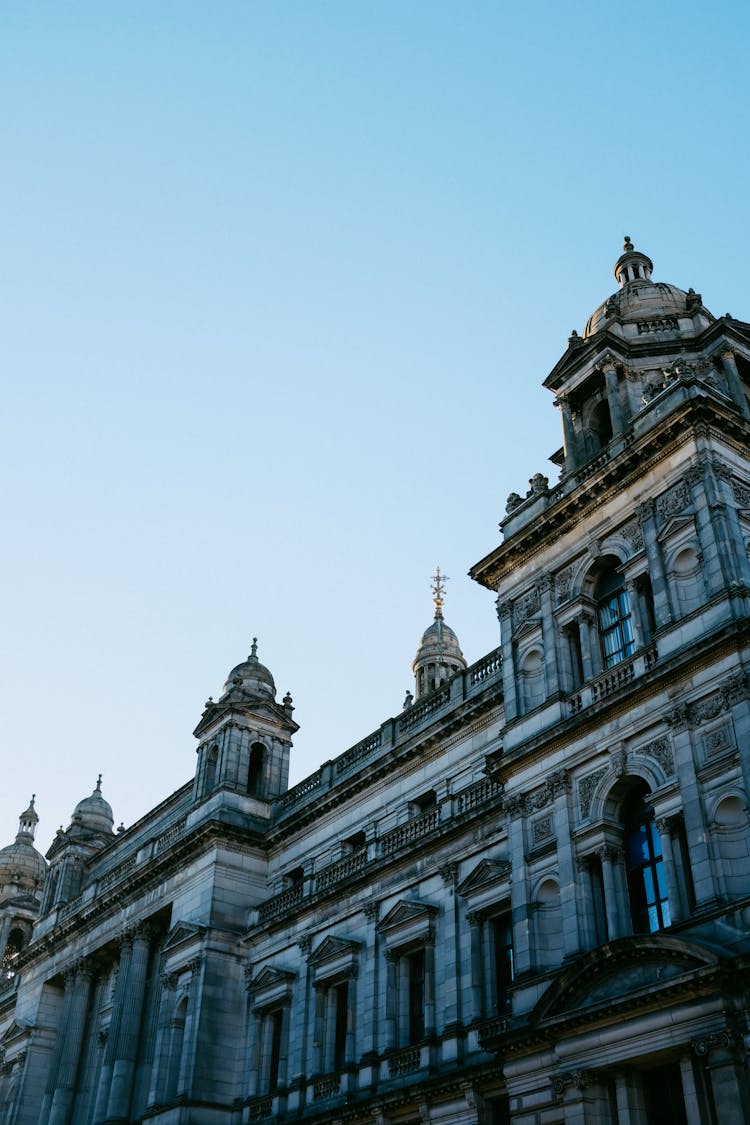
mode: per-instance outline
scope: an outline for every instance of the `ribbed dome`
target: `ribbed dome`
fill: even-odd
[[[81,800],[77,805],[72,816],[71,827],[78,826],[94,831],[108,833],[112,833],[114,821],[113,814],[110,804],[103,798],[101,791],[101,774],[91,795]]]
[[[590,317],[582,334],[587,339],[607,328],[619,335],[639,335],[645,332],[679,332],[678,318],[692,318],[698,308],[709,323],[714,318],[702,305],[700,296],[691,290],[687,292],[669,283],[651,281],[653,264],[650,258],[634,248],[630,239],[626,237],[624,252],[615,264],[614,274],[621,288],[605,300]]]
[[[34,808],[33,796],[29,808],[19,817],[19,829],[14,843],[0,850],[0,896],[7,897],[9,889],[14,896],[24,890],[38,890],[44,882],[47,869],[46,861],[33,845],[34,833],[38,818]]]
[[[221,699],[224,699],[232,693],[237,692],[248,695],[275,698],[276,689],[273,677],[269,670],[257,658],[257,638],[253,638],[251,653],[246,660],[231,670],[224,685]]]
[[[437,617],[424,632],[415,658],[414,665],[431,658],[446,657],[465,663],[457,636],[453,630],[441,617]]]

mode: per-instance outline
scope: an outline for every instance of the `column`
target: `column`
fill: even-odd
[[[618,1125],[648,1125],[642,1088],[637,1075],[632,1073],[620,1073],[615,1076],[615,1085]]]
[[[502,666],[503,686],[503,701],[505,721],[506,725],[514,720],[518,713],[516,680],[512,636],[512,601],[497,602],[497,610],[501,628]]]
[[[593,678],[598,669],[595,665],[591,641],[592,627],[594,623],[590,613],[581,613],[576,622],[579,632],[583,678],[584,683]]]
[[[656,628],[658,629],[672,622],[673,617],[670,605],[661,548],[658,541],[655,517],[655,500],[651,497],[636,508],[636,514],[640,522],[650,573],[654,603],[654,612]]]
[[[554,795],[554,824],[557,843],[558,868],[560,887],[563,933],[563,948],[565,957],[570,957],[576,954],[580,949],[578,892],[570,829],[568,804],[569,800],[570,781],[566,771],[560,771],[549,778],[551,788]]]
[[[697,908],[714,904],[718,899],[708,831],[704,818],[704,807],[695,770],[691,733],[689,729],[687,708],[683,705],[678,707],[665,718],[671,728],[674,746],[674,755],[679,778],[686,838],[689,842],[687,858],[690,866]]]
[[[353,969],[348,978],[346,1039],[345,1046],[345,1064],[350,1065],[355,1063],[357,1058],[356,1043],[356,1035],[357,1027],[356,1023],[357,1005],[357,972]]]
[[[289,1056],[289,1035],[290,1013],[290,1005],[287,1001],[282,1007],[281,1012],[280,1044],[279,1059],[278,1082],[278,1087],[285,1087],[287,1083]]]
[[[127,992],[127,980],[132,948],[132,934],[125,934],[120,937],[120,959],[115,984],[111,1014],[97,1094],[94,1122],[98,1125],[106,1120],[114,1064],[119,1036],[119,1030]]]
[[[523,811],[523,798],[516,798],[514,802],[506,801],[506,808],[510,814],[509,832],[510,852],[513,865],[511,887],[511,911],[513,938],[513,949],[517,977],[530,971],[532,966],[526,872]]]
[[[115,1121],[127,1119],[128,1115],[138,1047],[138,1036],[143,1008],[151,937],[151,930],[147,927],[140,927],[134,932],[127,981],[127,987],[117,1039],[108,1106],[107,1117]]]
[[[326,996],[326,991],[322,982],[316,982],[314,989],[315,1002],[314,1017],[314,1030],[312,1064],[312,1074],[321,1074],[324,1069],[325,1014]]]
[[[575,429],[573,424],[570,400],[564,396],[560,396],[555,401],[555,405],[560,409],[562,421],[565,462],[565,470],[568,475],[572,474],[578,466]]]
[[[271,1085],[271,1066],[273,1051],[274,1017],[273,1012],[264,1012],[262,1017],[261,1032],[261,1064],[260,1069],[263,1094],[269,1092]]]
[[[386,949],[386,1047],[392,1049],[398,1047],[398,1017],[399,1013],[398,978],[398,965],[399,961],[396,951]]]
[[[745,418],[750,418],[750,410],[736,363],[734,352],[728,348],[721,352],[720,357],[729,388],[731,396]]]
[[[703,1118],[699,1101],[698,1091],[696,1087],[692,1061],[689,1056],[682,1056],[679,1061],[687,1125],[703,1125]]]
[[[166,1095],[166,1088],[168,1073],[170,1040],[169,1029],[170,1018],[174,1005],[177,977],[177,973],[163,973],[161,979],[161,988],[152,1074],[147,1103],[149,1107],[164,1103]]]
[[[715,594],[735,585],[739,582],[742,571],[734,549],[735,544],[727,526],[726,506],[711,468],[704,459],[702,464],[692,466],[687,472],[685,478],[689,486],[691,501],[695,510],[695,516],[702,557],[701,568],[707,587],[707,593]]]
[[[470,996],[470,1006],[469,1015],[472,1022],[480,1020],[483,1015],[482,936],[482,924],[479,913],[472,912],[467,915],[470,932],[471,985]]]
[[[552,593],[552,577],[548,574],[544,574],[537,583],[540,596],[540,606],[542,622],[542,632],[544,651],[544,672],[545,692],[547,696],[555,694],[559,691],[559,675],[556,628],[556,623],[553,612]]]
[[[436,1032],[435,979],[435,939],[434,930],[430,928],[429,936],[424,948],[424,1013],[425,1037],[433,1037]]]
[[[71,986],[72,993],[66,1021],[63,1030],[63,1041],[58,1063],[55,1087],[49,1115],[49,1125],[65,1125],[69,1122],[75,1091],[76,1078],[84,1039],[92,979],[93,974],[89,963],[83,962],[66,975],[66,993]]]
[[[337,1017],[337,988],[329,987],[325,993],[325,1020],[324,1043],[322,1071],[326,1073],[332,1072],[334,1068],[335,1045]]]
[[[631,612],[631,616],[634,629],[636,649],[639,649],[645,646],[647,642],[647,632],[644,626],[641,609],[641,601],[639,592],[636,583],[632,580],[625,581],[625,588],[628,596]]]
[[[735,1049],[732,1033],[728,1031],[711,1035],[708,1040],[708,1065],[718,1121],[735,1122],[750,1122],[750,1099],[748,1093],[746,1072],[742,1064],[741,1053]]]
[[[397,1013],[396,1046],[405,1046],[411,1037],[411,1031],[409,1017],[410,995],[410,966],[407,958],[402,956],[398,959],[397,970]]]
[[[259,1094],[259,1078],[262,1062],[261,1056],[262,1034],[262,1020],[252,1009],[251,1005],[248,1005],[248,1017],[247,1084],[246,1090],[248,1098],[253,1098]]]
[[[608,845],[603,845],[596,850],[601,862],[604,888],[605,908],[608,936],[608,940],[614,940],[622,935],[614,874],[614,867],[615,849]]]
[[[683,914],[682,902],[676,873],[670,823],[666,818],[662,818],[657,821],[656,826],[660,836],[662,848],[662,857],[667,888],[670,916],[670,923],[676,923],[682,920]]]
[[[614,438],[624,431],[624,423],[623,412],[620,397],[619,385],[616,368],[612,360],[605,359],[602,364],[602,369],[605,377],[606,389],[613,434]]]

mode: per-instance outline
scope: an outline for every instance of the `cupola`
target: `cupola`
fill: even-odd
[[[454,674],[467,667],[457,636],[444,620],[443,609],[447,576],[442,575],[438,566],[432,580],[433,603],[435,607],[434,620],[423,634],[412,667],[415,678],[415,693],[417,699],[434,690]]]

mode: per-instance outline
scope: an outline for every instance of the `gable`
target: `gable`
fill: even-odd
[[[162,951],[166,953],[177,948],[202,937],[205,932],[205,927],[190,923],[178,922],[169,932],[166,937],[162,946]]]
[[[433,939],[432,924],[437,911],[436,907],[425,903],[402,900],[395,904],[378,924],[376,928],[385,938],[387,948],[423,944]]]
[[[256,1009],[267,1009],[281,1006],[290,1002],[295,973],[271,966],[265,966],[258,974],[249,981],[248,988],[253,1000],[253,1004]]]
[[[314,969],[316,981],[322,981],[353,976],[357,971],[361,943],[328,935],[308,959],[308,964]]]
[[[463,881],[457,886],[457,893],[462,896],[468,898],[490,889],[509,884],[511,872],[511,866],[508,861],[502,860],[482,859]]]
[[[9,1026],[3,1034],[0,1042],[4,1047],[12,1044],[15,1040],[27,1037],[30,1031],[30,1026],[22,1024],[14,1020]]]

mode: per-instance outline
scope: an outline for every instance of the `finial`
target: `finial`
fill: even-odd
[[[257,637],[253,637],[251,649],[251,653],[249,659],[257,659]]]
[[[629,235],[624,236],[624,244],[623,248],[624,252],[633,252],[634,248],[633,244]]]
[[[95,792],[96,791],[101,793],[102,776],[100,772],[97,779],[96,788]]]
[[[32,794],[31,800],[30,803],[30,808],[34,809],[35,803],[35,794]]]
[[[433,599],[435,607],[435,619],[442,619],[442,608],[444,603],[445,587],[444,583],[449,580],[448,576],[441,574],[440,568],[436,567],[436,573],[432,578],[432,587]]]

